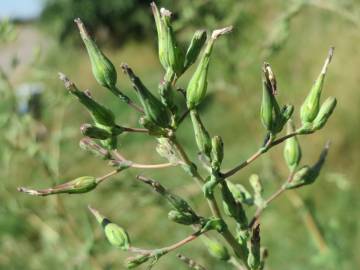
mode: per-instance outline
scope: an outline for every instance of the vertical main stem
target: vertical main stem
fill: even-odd
[[[229,245],[231,246],[235,254],[241,259],[245,261],[245,256],[242,251],[241,247],[235,238],[226,226],[224,230],[221,234]],[[177,140],[176,138],[170,138],[176,149],[181,157],[182,161],[187,165],[192,166],[194,165],[187,155],[183,148]],[[221,213],[220,211],[216,200],[215,197],[211,197],[213,198],[207,198],[207,201],[211,211],[214,216],[220,219],[222,219]],[[197,169],[195,169],[192,175],[193,179],[199,184],[200,188],[205,181],[199,173]]]

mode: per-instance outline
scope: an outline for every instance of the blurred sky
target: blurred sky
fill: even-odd
[[[0,0],[0,18],[7,18],[26,19],[30,19],[35,17],[38,16],[41,10],[42,4],[42,0]]]

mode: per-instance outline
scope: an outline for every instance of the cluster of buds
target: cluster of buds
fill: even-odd
[[[144,128],[131,128],[116,124],[114,113],[110,109],[96,101],[88,90],[82,91],[62,73],[60,77],[69,93],[77,99],[91,115],[93,123],[83,124],[80,129],[85,138],[80,141],[81,148],[108,162],[115,170],[101,177],[84,176],[52,188],[38,190],[19,187],[19,191],[34,195],[43,196],[64,193],[83,193],[93,190],[104,180],[128,168],[156,169],[173,166],[181,166],[196,182],[200,187],[212,213],[211,216],[199,215],[185,198],[179,196],[165,187],[159,182],[143,176],[137,176],[140,181],[149,185],[170,205],[171,209],[168,213],[169,220],[193,228],[195,232],[186,238],[170,246],[152,250],[146,250],[132,246],[127,231],[100,214],[97,210],[88,207],[102,228],[109,243],[123,251],[137,253],[126,261],[126,268],[134,268],[146,262],[151,262],[150,268],[164,255],[198,238],[202,240],[211,255],[220,260],[251,270],[263,270],[267,253],[261,247],[259,216],[272,200],[285,191],[313,183],[319,175],[330,145],[326,145],[317,162],[313,166],[306,165],[299,167],[301,160],[301,149],[297,136],[312,133],[324,127],[336,105],[336,99],[330,96],[320,108],[320,98],[327,69],[333,54],[332,48],[320,74],[301,108],[300,115],[302,126],[297,129],[291,119],[295,107],[289,104],[280,106],[277,100],[278,85],[274,72],[268,63],[264,63],[262,70],[262,95],[260,117],[262,123],[266,130],[266,141],[255,154],[228,172],[221,172],[224,158],[224,144],[221,136],[211,136],[202,120],[198,108],[206,97],[211,54],[217,39],[232,30],[232,26],[214,30],[208,39],[206,30],[199,30],[195,32],[186,52],[179,46],[171,21],[172,12],[151,3],[158,37],[158,51],[160,62],[166,73],[160,81],[157,95],[149,89],[127,64],[122,64],[121,68],[129,79],[136,93],[140,106],[118,89],[118,75],[115,67],[90,36],[80,19],[75,20],[88,53],[94,77],[97,82],[139,113],[139,124]],[[285,162],[289,169],[289,177],[276,193],[264,200],[264,189],[258,175],[252,174],[249,180],[252,193],[240,184],[233,184],[228,178],[255,160],[269,149],[285,141],[284,154]],[[139,132],[153,137],[159,142],[156,149],[160,156],[167,159],[169,163],[157,164],[140,164],[125,159],[117,150],[117,141],[124,132]],[[176,136],[176,132],[182,122],[189,114],[192,123],[194,138],[199,154],[199,158],[207,174],[204,178],[195,162],[191,160]],[[198,63],[187,85],[182,107],[174,97],[177,82],[180,77],[198,58]],[[211,230],[217,232],[230,246],[231,250],[220,241],[205,233]],[[201,266],[181,255],[180,260],[201,270]],[[257,207],[253,219],[248,218],[247,207]],[[234,222],[234,233],[222,213]],[[286,124],[288,133],[284,136],[277,138]],[[177,108],[186,107],[186,111],[180,114]],[[217,198],[221,197],[222,211],[218,205]],[[219,197],[216,192],[216,188],[220,190]]]

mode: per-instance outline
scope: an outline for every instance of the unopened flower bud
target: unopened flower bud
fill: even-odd
[[[268,82],[264,79],[263,78],[262,93],[262,98],[260,114],[261,121],[268,132],[272,131],[273,123],[274,121],[273,110],[274,104],[273,106],[274,98],[272,94],[271,89],[267,83]]]
[[[318,160],[314,165],[310,167],[306,165],[299,169],[294,175],[292,181],[285,183],[284,188],[289,189],[297,188],[306,185],[312,184],[316,180],[319,175],[325,161],[328,151],[329,147],[329,143],[327,143],[322,151]]]
[[[84,176],[77,178],[69,182],[64,183],[51,188],[45,189],[31,189],[23,187],[18,188],[18,191],[37,196],[46,196],[55,194],[66,193],[71,194],[84,193],[88,192],[92,190],[96,187],[98,183],[96,178],[91,176]]]
[[[170,114],[168,110],[145,86],[137,76],[133,73],[132,69],[125,64],[123,64],[122,67],[124,71],[129,77],[131,81],[141,103],[144,109],[145,114],[148,120],[150,120],[161,127],[168,127],[170,123]]]
[[[189,68],[196,60],[201,51],[201,50],[205,43],[207,38],[207,34],[205,30],[197,30],[194,34],[188,48],[185,56],[184,69],[185,70]]]
[[[110,138],[112,135],[109,131],[95,126],[90,124],[83,124],[80,128],[82,134],[85,136],[96,139],[104,140]]]
[[[298,141],[296,136],[292,136],[294,137],[289,138],[285,141],[284,152],[284,156],[286,163],[290,170],[290,171],[294,171],[297,167],[299,164],[301,157],[301,149]],[[288,122],[287,130],[287,134],[291,134],[295,132],[294,123],[291,121]]]
[[[106,237],[110,244],[116,247],[126,251],[129,248],[130,244],[130,240],[128,235],[126,231],[121,227],[116,224],[111,222],[110,220],[103,216],[96,210],[93,207],[92,209],[89,205],[89,209],[103,229]]]
[[[302,122],[305,123],[313,122],[313,121],[316,117],[318,115],[320,104],[320,99],[325,79],[327,68],[330,62],[333,55],[334,50],[333,46],[332,48],[330,48],[329,54],[325,62],[320,74],[316,80],[304,102],[301,107],[300,114]]]
[[[168,214],[169,221],[170,220],[180,224],[186,225],[190,225],[199,223],[199,218],[195,215],[193,213],[185,212],[180,212],[176,210],[171,210]]]
[[[206,94],[207,90],[207,80],[210,58],[211,54],[214,43],[217,38],[222,35],[231,31],[233,27],[225,27],[227,28],[220,29],[213,31],[212,35],[206,46],[199,63],[192,77],[189,82],[187,89],[186,94],[187,105],[189,109],[192,109],[199,105],[203,100]]]
[[[178,45],[175,36],[171,23],[171,17],[172,13],[164,8],[160,9],[161,20],[164,26],[164,32],[165,36],[164,39],[166,43],[164,47],[165,49],[165,55],[167,58],[168,66],[176,75],[178,77],[181,75],[184,69],[184,57],[183,53],[181,49]]]
[[[314,120],[312,129],[314,130],[318,130],[322,128],[326,123],[330,117],[336,106],[337,102],[336,98],[334,97],[328,97],[322,105],[319,112],[317,116]]]
[[[96,43],[92,40],[85,27],[82,21],[78,18],[74,20],[79,29],[81,37],[86,47],[90,60],[93,74],[97,82],[101,85],[107,88],[111,89],[115,87],[117,80],[117,73],[115,67],[99,48]]]
[[[227,261],[230,259],[230,255],[226,247],[222,244],[216,240],[208,238],[209,237],[203,236],[200,238],[202,239],[210,254],[214,257],[218,259],[223,261]]]
[[[220,170],[220,167],[223,160],[224,154],[224,146],[222,138],[219,136],[214,136],[211,141],[211,159],[212,167],[216,169],[216,170]]]
[[[79,90],[74,83],[69,80],[63,73],[59,73],[59,78],[63,81],[65,86],[67,90],[79,100],[87,109],[90,113],[96,124],[107,127],[111,127],[115,126],[115,117],[113,113],[107,108],[97,102],[91,97],[89,93],[86,93]]]
[[[190,113],[191,119],[195,136],[196,143],[200,152],[205,154],[208,157],[210,157],[211,149],[211,141],[209,133],[208,133],[203,124],[197,111],[197,110],[194,109],[190,111]]]

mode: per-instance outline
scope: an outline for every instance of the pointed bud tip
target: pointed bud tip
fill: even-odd
[[[335,47],[333,46],[331,47],[330,47],[327,58],[326,59],[324,65],[322,69],[321,74],[326,74],[328,66],[330,63],[334,54]]]

